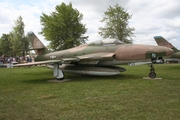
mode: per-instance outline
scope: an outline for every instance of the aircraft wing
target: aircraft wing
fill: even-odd
[[[49,60],[45,61],[42,61],[29,63],[19,64],[13,65],[14,67],[27,66],[38,65],[42,64],[46,64],[57,63],[61,63],[63,61],[61,60]]]
[[[36,50],[45,49],[45,47],[41,48],[36,48],[24,49],[14,50],[14,52],[25,51]]]
[[[113,55],[115,55],[115,53],[107,53],[103,52],[105,53],[96,53],[79,56],[76,56],[76,58],[63,58],[60,60],[50,60],[35,62],[29,63],[19,64],[13,65],[14,67],[27,66],[38,65],[42,64],[46,64],[61,63],[66,63],[77,62],[83,60],[99,60],[104,59],[102,60],[109,59],[113,59]]]
[[[95,60],[108,59],[113,59],[113,55],[115,55],[115,53],[111,53],[104,52],[100,53],[94,53],[80,56],[77,56],[77,58],[79,58],[81,60]]]

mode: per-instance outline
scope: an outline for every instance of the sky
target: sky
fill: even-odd
[[[104,27],[104,24],[100,21],[103,17],[104,13],[111,5],[112,7],[117,4],[125,9],[128,13],[132,15],[132,17],[129,21],[129,26],[135,28],[133,40],[133,44],[144,44],[157,45],[153,37],[156,36],[162,36],[170,42],[176,47],[180,50],[180,12],[179,14],[180,9],[179,4],[180,6],[180,0],[88,0],[90,1],[82,0],[0,0],[0,37],[3,34],[7,34],[13,30],[13,26],[15,25],[15,21],[21,16],[25,25],[25,34],[30,31],[33,31],[42,41],[46,46],[48,43],[43,36],[37,33],[41,32],[42,27],[40,23],[40,16],[42,16],[42,13],[49,14],[55,11],[55,7],[63,2],[66,4],[72,3],[73,8],[78,10],[79,12],[83,14],[83,18],[82,23],[86,25],[87,31],[85,36],[89,36],[88,42],[90,42],[102,39],[102,37],[98,34],[99,30],[99,27]]]

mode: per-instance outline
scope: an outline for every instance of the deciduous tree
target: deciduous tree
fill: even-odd
[[[18,50],[22,49],[26,50],[24,49],[29,49],[29,41],[27,36],[25,36],[24,32],[24,28],[25,26],[21,16],[19,16],[19,17],[15,22],[15,26],[13,28],[12,32],[10,32],[10,37],[12,45],[13,50]],[[22,51],[23,56],[26,54],[24,53],[26,52]],[[20,55],[22,54],[18,53],[16,54]]]
[[[122,7],[117,4],[114,7],[110,6],[109,7],[104,13],[103,19],[99,22],[105,22],[105,27],[100,27],[99,30],[100,30],[99,34],[105,38],[115,38],[120,40],[126,43],[132,43],[132,38],[130,37],[134,34],[133,32],[135,29],[128,26],[128,20],[131,19],[132,15],[131,15]]]
[[[56,50],[61,50],[77,46],[86,42],[88,37],[89,36],[83,36],[87,30],[85,27],[85,25],[81,23],[82,18],[83,20],[83,15],[76,9],[73,8],[71,2],[68,6],[64,3],[60,4],[62,5],[58,5],[55,7],[55,11],[53,12],[49,15],[42,13],[42,15],[40,18],[41,24],[43,27],[41,32],[40,33],[45,36],[45,39],[49,41],[50,41],[50,45],[51,49]]]
[[[0,39],[0,55],[5,55],[10,56],[12,53],[12,47],[11,49],[12,46],[11,41],[9,39],[9,34],[2,34],[1,38]]]

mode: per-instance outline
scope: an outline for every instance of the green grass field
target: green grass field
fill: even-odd
[[[71,80],[63,83],[48,82],[46,81],[54,79],[52,70],[48,68],[43,67],[21,68],[5,69],[7,68],[0,68],[0,120],[30,120],[34,119],[39,120],[121,120],[179,120],[180,118],[180,64],[155,64],[154,66],[158,77],[162,77],[162,80],[146,80],[141,78],[148,76],[149,68],[147,65],[135,66],[131,67],[127,65],[123,65],[127,70],[127,71],[116,76],[106,77],[89,76],[66,73],[65,78]]]

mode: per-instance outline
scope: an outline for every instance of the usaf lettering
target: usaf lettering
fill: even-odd
[[[56,56],[52,55],[49,57],[52,59],[56,58]]]

